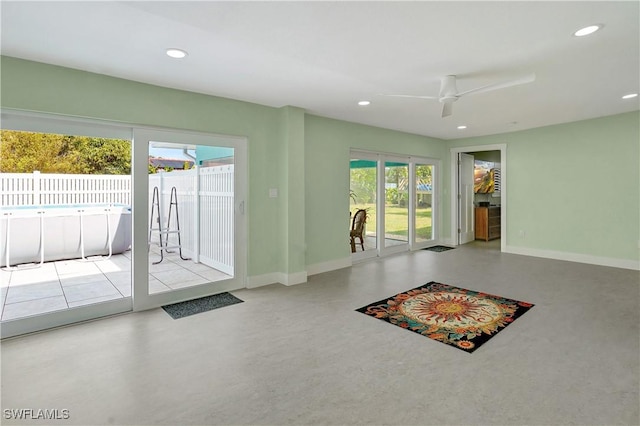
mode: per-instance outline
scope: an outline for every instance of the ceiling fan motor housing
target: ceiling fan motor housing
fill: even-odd
[[[456,85],[456,75],[448,75],[441,78],[441,85],[439,101],[442,102],[454,102],[459,98]]]

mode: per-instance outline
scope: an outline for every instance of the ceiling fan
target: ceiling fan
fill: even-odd
[[[441,83],[439,96],[406,95],[402,94],[386,94],[382,96],[428,99],[433,99],[443,103],[442,118],[452,115],[452,107],[453,103],[463,96],[482,93],[501,89],[513,86],[529,83],[535,80],[536,74],[532,73],[521,77],[505,81],[490,84],[461,92],[458,92],[456,85],[456,75],[448,75],[441,78]]]

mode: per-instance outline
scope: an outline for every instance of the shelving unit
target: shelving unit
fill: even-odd
[[[501,237],[501,208],[498,206],[492,206],[488,207],[475,207],[475,239],[478,239],[487,241]]]

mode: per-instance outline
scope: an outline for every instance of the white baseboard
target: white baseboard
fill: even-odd
[[[333,260],[319,263],[307,266],[307,271],[288,274],[277,272],[247,277],[247,288],[255,288],[272,284],[277,283],[289,286],[307,282],[307,277],[309,276],[344,268],[352,266],[351,256],[346,258]]]
[[[454,242],[451,238],[441,238],[438,243],[441,245],[450,246],[452,246],[457,245]]]
[[[307,275],[309,276],[331,271],[348,267],[352,267],[352,261],[351,257],[345,257],[347,258],[338,259],[319,263],[310,265],[307,266]]]
[[[305,271],[289,274],[282,274],[282,279],[281,283],[287,286],[290,286],[307,282],[307,277],[308,273]]]
[[[260,275],[252,276],[247,276],[247,288],[255,288],[277,283],[280,283],[283,273],[273,272],[275,273],[269,273]]]
[[[564,252],[526,248],[522,247],[509,246],[507,245],[504,251],[507,253],[537,257],[583,263],[634,270],[640,270],[640,261],[624,259],[619,259],[588,255],[568,252]]]
[[[277,272],[247,277],[247,288],[255,288],[272,284],[278,283],[289,286],[307,282],[307,277],[318,274],[348,267],[351,267],[353,263],[351,257],[328,261],[310,265],[307,266],[307,271],[289,274]],[[602,257],[574,253],[535,249],[511,246],[506,246],[505,253],[515,254],[559,260],[590,264],[634,270],[640,270],[640,261]],[[448,239],[441,239],[439,243],[445,245],[453,246],[453,243]]]
[[[306,282],[307,280],[307,271],[300,272],[291,274],[287,274],[280,272],[269,273],[255,276],[249,276],[247,279],[247,289],[255,288],[277,283],[289,286]]]

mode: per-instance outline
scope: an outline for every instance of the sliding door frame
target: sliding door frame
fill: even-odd
[[[382,231],[379,235],[379,239],[378,243],[380,256],[385,256],[411,250],[411,241],[410,237],[411,229],[411,205],[412,201],[411,188],[409,184],[411,180],[410,167],[410,157],[390,154],[380,154],[378,165],[379,174],[378,181],[378,190],[380,195],[378,207],[380,219],[379,221]],[[387,162],[406,164],[408,177],[407,187],[408,191],[407,210],[407,242],[400,242],[402,243],[387,246],[386,229],[386,166]]]
[[[248,138],[210,133],[186,131],[168,128],[139,126],[131,124],[45,113],[41,113],[4,108],[0,110],[3,129],[47,133],[68,134],[130,140],[132,147],[131,165],[132,193],[132,227],[131,296],[2,322],[0,338],[5,338],[127,312],[144,310],[201,296],[246,287],[247,267],[248,182]],[[169,135],[181,140],[206,141],[203,145],[225,141],[235,149],[235,175],[238,197],[234,197],[235,252],[234,279],[216,282],[149,296],[148,291],[148,231],[149,225],[148,204],[148,142],[144,141],[145,137],[154,135]]]
[[[376,224],[376,248],[363,251],[357,251],[351,254],[353,261],[359,261],[372,258],[379,256],[379,236],[381,231],[379,225],[380,221],[378,212],[380,211],[380,194],[378,182],[380,174],[378,156],[377,154],[365,151],[352,150],[350,153],[350,160],[357,156],[358,159],[374,161],[376,162],[376,216],[377,217]],[[350,217],[350,223],[354,218]]]
[[[439,194],[441,166],[441,160],[427,157],[403,155],[399,154],[353,149],[350,152],[350,159],[356,157],[377,162],[376,204],[377,214],[376,232],[377,244],[377,249],[369,251],[352,253],[352,260],[358,261],[373,257],[381,257],[407,251],[417,250],[436,245],[440,236]],[[408,167],[408,242],[387,247],[385,243],[385,204],[386,200],[385,181],[385,166],[387,162],[407,163]],[[416,226],[415,215],[417,194],[415,185],[416,165],[423,165],[432,166],[432,214],[431,219],[432,227],[431,240],[416,242]]]
[[[98,120],[93,120],[16,110],[3,108],[1,111],[2,129],[31,132],[86,136],[113,139],[123,139],[132,141],[132,127]],[[106,316],[118,314],[131,311],[133,307],[132,296],[111,300],[28,316],[2,321],[0,338],[5,338],[71,324]],[[133,158],[131,178],[133,179]]]
[[[133,131],[134,139],[134,171],[133,218],[134,222],[133,233],[133,290],[133,311],[150,309],[164,305],[246,287],[246,273],[247,265],[246,238],[247,216],[246,212],[247,174],[247,138],[186,131],[135,127]],[[150,294],[148,282],[149,271],[148,256],[149,219],[148,215],[149,207],[148,150],[150,141],[178,143],[206,146],[222,146],[234,149],[234,276],[229,279],[158,293]],[[136,215],[137,210],[144,213]]]
[[[413,227],[409,230],[414,234],[410,237],[411,245],[411,250],[419,250],[439,244],[440,234],[440,216],[439,212],[440,208],[440,196],[439,192],[440,184],[441,162],[440,160],[424,157],[414,157],[411,157],[411,166],[414,170],[409,172],[414,179],[411,183],[413,196],[412,205],[414,210],[412,215]],[[431,239],[420,242],[416,242],[416,214],[415,210],[416,206],[417,191],[415,178],[417,165],[422,166],[432,166],[431,184],[432,188],[431,201]]]

